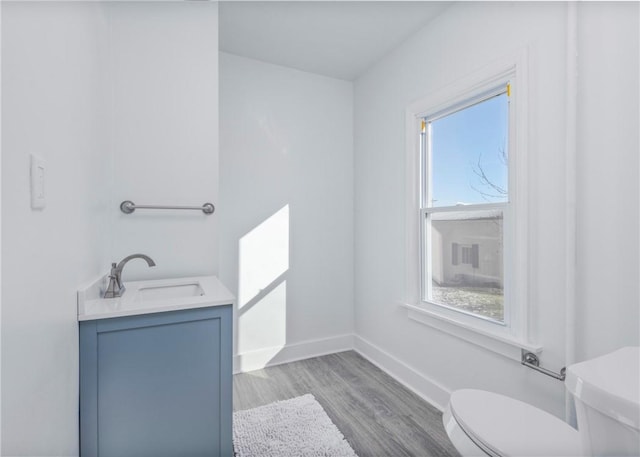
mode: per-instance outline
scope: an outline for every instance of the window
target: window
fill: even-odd
[[[420,213],[423,252],[421,257],[422,291],[422,301],[501,324],[505,323],[504,290],[505,281],[504,260],[504,221],[509,211],[509,102],[510,82],[422,118],[420,131],[421,181],[421,204]]]
[[[529,228],[527,186],[529,170],[527,147],[527,83],[528,79],[527,50],[523,49],[439,89],[409,105],[406,111],[407,181],[406,228],[406,295],[403,304],[411,319],[519,361],[522,348],[536,353],[542,346],[530,341],[528,333]]]
[[[479,268],[479,244],[467,245],[462,245],[462,246],[457,243],[452,243],[452,265],[459,265],[460,261],[457,260],[461,256],[462,260],[461,261],[462,264],[471,264],[475,268]],[[458,252],[462,252],[459,256]]]

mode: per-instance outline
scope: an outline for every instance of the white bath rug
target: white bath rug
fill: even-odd
[[[357,457],[345,438],[311,394],[306,395],[247,410],[235,412],[233,419],[233,438],[236,457]]]

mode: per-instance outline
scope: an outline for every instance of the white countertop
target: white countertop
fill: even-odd
[[[101,297],[105,287],[105,281],[102,277],[89,285],[78,290],[78,320],[83,321],[144,314],[234,304],[236,299],[227,288],[214,276],[163,279],[125,282],[124,285],[126,289],[122,297],[106,299]],[[168,290],[174,287],[196,288],[200,286],[201,295],[173,297],[175,298],[158,297],[159,293],[153,293],[151,298],[144,298],[143,292],[153,290],[166,288]]]

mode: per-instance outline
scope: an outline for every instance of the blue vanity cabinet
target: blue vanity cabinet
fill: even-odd
[[[200,308],[85,321],[80,322],[80,449],[82,457],[192,457],[232,456],[232,313],[231,304]]]

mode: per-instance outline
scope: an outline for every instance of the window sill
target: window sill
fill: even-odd
[[[501,335],[466,324],[428,310],[416,305],[402,303],[401,306],[407,309],[409,319],[413,320],[454,336],[481,347],[504,356],[510,359],[520,362],[522,357],[522,349],[534,353],[540,353],[543,348],[541,345],[532,344],[512,336],[508,335]]]

